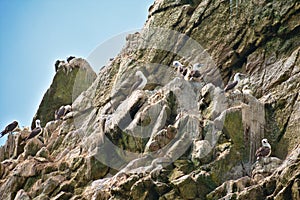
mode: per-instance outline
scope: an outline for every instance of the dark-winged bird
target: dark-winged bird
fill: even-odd
[[[65,105],[67,106],[62,106],[57,110],[55,112],[55,120],[57,120],[61,119],[67,114],[72,111],[72,109],[70,105]]]
[[[226,92],[235,88],[240,81],[240,76],[243,74],[239,73],[236,73],[234,77],[234,78],[233,82],[228,84],[224,89],[225,93]]]
[[[67,61],[68,63],[76,57],[74,56],[69,56],[67,59]]]
[[[5,128],[1,133],[1,134],[0,138],[4,136],[6,134],[11,133],[17,130],[18,129],[19,129],[18,123],[17,121],[13,121],[13,122],[6,126]]]
[[[262,139],[262,147],[261,147],[258,149],[257,150],[255,155],[256,155],[258,161],[261,157],[269,157],[271,154],[271,145],[269,144],[267,139]]]
[[[42,129],[40,124],[40,120],[38,119],[34,122],[36,122],[36,127],[34,128],[26,139],[25,141],[26,141],[40,134],[41,132],[42,134]]]

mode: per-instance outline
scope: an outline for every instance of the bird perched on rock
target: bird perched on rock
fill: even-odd
[[[69,56],[68,58],[67,56],[67,61],[68,63],[76,57],[74,56]]]
[[[178,61],[173,61],[173,65],[175,68],[179,67],[183,67],[185,66]]]
[[[241,76],[244,75],[240,73],[236,73],[234,76],[234,79],[232,83],[230,83],[227,85],[226,86],[224,89],[225,93],[226,92],[233,89],[237,86],[241,79]]]
[[[55,72],[57,72],[59,69],[62,63],[63,65],[65,62],[66,61],[56,60],[55,65],[54,63],[55,68]]]
[[[258,149],[257,150],[255,155],[256,155],[258,161],[261,157],[269,157],[271,154],[271,145],[269,144],[267,139],[262,139],[262,147],[261,147]]]
[[[192,70],[188,70],[187,79],[187,80],[194,81],[200,81],[202,76],[199,70],[200,70],[200,68],[204,66],[204,65],[200,63],[197,63],[192,66]]]
[[[43,130],[40,124],[40,120],[38,119],[35,121],[36,125],[36,126],[31,132],[25,140],[26,141],[32,138],[33,138],[41,133],[42,133]]]
[[[186,76],[187,72],[188,74],[188,68],[186,67],[178,61],[174,61],[173,64],[174,68],[176,69],[177,73],[183,76],[183,77]]]
[[[137,81],[133,84],[130,90],[130,94],[129,92],[130,95],[134,90],[141,90],[146,86],[147,82],[147,80],[145,76],[141,71],[137,71],[135,74],[136,78],[137,76]]]
[[[71,105],[65,105],[67,106],[62,106],[57,110],[55,112],[55,120],[58,120],[62,118],[67,114],[72,111],[72,109]]]
[[[1,133],[1,134],[0,138],[4,136],[6,134],[14,132],[18,130],[19,128],[18,122],[17,121],[13,121],[13,122],[6,126],[5,128]]]

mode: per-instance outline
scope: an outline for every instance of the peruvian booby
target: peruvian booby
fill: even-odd
[[[192,66],[192,70],[188,71],[188,78],[186,79],[193,81],[200,81],[202,76],[199,70],[200,70],[200,68],[204,66],[204,65],[200,63],[197,63]]]
[[[40,120],[38,119],[35,121],[36,125],[36,126],[31,132],[25,140],[26,141],[32,138],[33,138],[41,133],[42,133],[42,128],[40,124]]]
[[[68,58],[67,56],[67,61],[68,63],[76,57],[74,56],[69,56]]]
[[[178,61],[174,61],[173,64],[173,65],[175,68],[179,67],[183,67],[185,66]]]
[[[143,73],[141,71],[137,71],[135,74],[135,75],[137,78],[137,80],[133,85],[130,90],[130,91],[129,95],[130,94],[135,90],[139,90],[143,89],[146,85],[147,84],[147,80]]]
[[[55,72],[57,72],[59,67],[59,65],[61,61],[60,60],[56,60],[55,65]]]
[[[257,150],[255,155],[256,155],[258,161],[261,157],[269,157],[271,154],[271,145],[269,144],[267,139],[262,139],[262,147],[261,147],[258,149]]]
[[[184,67],[184,65],[182,65],[179,61],[175,61],[174,60],[173,65],[178,74],[186,74],[187,72],[187,68]]]
[[[61,119],[67,114],[72,111],[72,109],[70,105],[65,105],[67,106],[62,106],[57,110],[55,112],[55,120],[57,120]]]
[[[65,61],[57,60],[56,61],[54,65],[55,67],[55,72],[57,72],[59,70],[60,66],[60,65],[65,63]]]
[[[236,73],[234,77],[234,78],[233,82],[228,84],[224,89],[225,93],[226,92],[235,88],[235,87],[240,81],[241,80],[240,77],[242,74],[240,73]]]
[[[6,134],[11,133],[19,129],[19,126],[17,121],[13,121],[13,122],[6,126],[5,128],[1,133],[1,134],[0,138],[4,136]]]

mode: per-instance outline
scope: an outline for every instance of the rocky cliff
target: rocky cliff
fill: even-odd
[[[116,58],[108,65],[102,68],[95,80],[88,75],[73,79],[71,74],[65,72],[58,72],[51,86],[45,95],[37,115],[43,122],[43,131],[41,135],[24,142],[30,131],[25,129],[13,135],[9,135],[7,143],[0,150],[0,199],[159,199],[163,200],[172,199],[299,199],[300,157],[300,106],[299,102],[300,70],[300,1],[244,1],[204,0],[180,1],[156,0],[149,10],[149,17],[141,32],[130,35],[126,38],[127,44]],[[175,59],[187,66],[199,63],[204,64],[199,70],[203,78],[196,81],[180,76],[171,65]],[[76,89],[82,83],[92,83],[90,87],[81,89],[62,97],[60,101],[56,101],[52,94],[58,94],[60,89],[69,77]],[[61,105],[70,103],[70,96],[76,94],[72,106],[72,112],[60,120],[53,121],[54,111]],[[262,138],[267,138],[272,147],[271,156],[256,161],[255,152],[260,146]],[[234,91],[224,92],[223,89],[237,71],[246,75]],[[139,81],[137,71],[141,71],[147,81],[142,88],[136,85]],[[63,73],[64,78],[57,78]],[[249,92],[244,91],[246,85]],[[68,85],[66,91],[71,91]]]

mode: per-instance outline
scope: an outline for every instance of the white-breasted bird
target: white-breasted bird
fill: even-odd
[[[257,160],[258,160],[263,157],[269,157],[271,154],[271,145],[269,144],[267,139],[262,139],[262,146],[258,149],[257,150],[255,156],[256,154]]]

